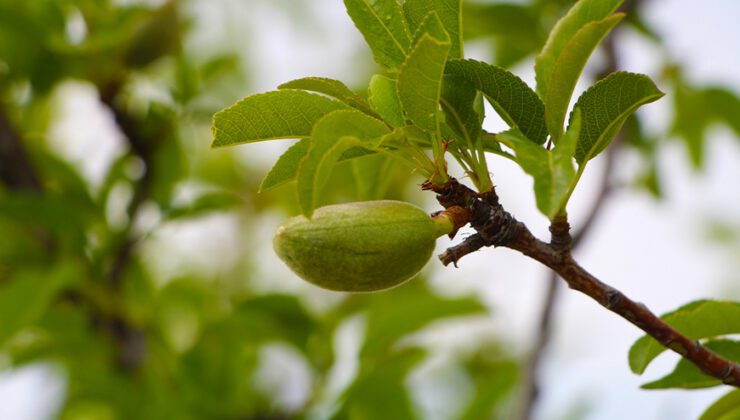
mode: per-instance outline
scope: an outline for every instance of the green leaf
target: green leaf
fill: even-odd
[[[463,58],[462,19],[462,8],[460,0],[406,0],[403,5],[404,12],[412,32],[418,31],[427,17],[431,13],[435,13],[440,20],[451,41],[450,58]],[[437,35],[433,33],[431,34],[436,37]]]
[[[577,162],[582,165],[603,151],[613,139],[628,117],[640,106],[655,101],[664,95],[646,75],[623,72],[617,72],[609,75],[595,84],[581,95],[574,107],[580,108],[583,115],[582,131],[575,155]]]
[[[328,179],[334,165],[340,158],[345,151],[364,142],[369,142],[389,132],[387,126],[380,121],[367,115],[354,110],[338,110],[327,115],[316,123],[311,138],[311,142],[307,154],[300,164],[297,175],[297,185],[298,199],[301,210],[305,216],[310,217],[317,203],[318,195]]]
[[[438,110],[442,78],[448,53],[451,45],[448,39],[439,40],[427,33],[421,37],[401,67],[398,77],[398,91],[400,100],[405,112],[419,127],[436,133],[438,126]]]
[[[368,104],[367,100],[351,90],[342,82],[331,78],[313,77],[307,77],[287,82],[277,87],[280,89],[296,89],[310,91],[324,94],[337,99],[354,108],[371,115],[375,114]]]
[[[2,344],[20,330],[34,322],[43,315],[52,300],[59,291],[79,278],[80,274],[79,270],[76,266],[66,263],[60,263],[47,268],[36,267],[32,268],[20,268],[15,271],[8,281],[4,281],[0,290],[0,344]]]
[[[472,150],[478,142],[478,138],[481,132],[481,125],[482,119],[475,109],[475,105],[478,98],[478,93],[475,87],[468,83],[466,80],[455,76],[449,75],[444,78],[442,87],[441,100],[442,109],[445,115],[446,122],[453,130],[457,137],[462,142],[461,147],[467,147]]]
[[[675,114],[672,126],[672,133],[682,138],[686,144],[692,164],[695,169],[700,169],[704,162],[706,135],[707,128],[714,122],[726,124],[740,136],[740,99],[731,92],[725,89],[717,87],[712,87],[701,89],[691,86],[679,79],[675,85],[674,102]]]
[[[516,152],[517,161],[524,171],[531,175],[534,179],[534,189],[538,209],[551,220],[565,210],[566,205],[575,185],[576,175],[572,159],[580,132],[580,111],[577,109],[573,123],[561,141],[551,151],[533,143],[514,130],[496,135],[499,139]]]
[[[601,41],[617,23],[621,21],[624,15],[620,13],[598,21],[589,22],[577,31],[570,41],[564,47],[553,66],[551,75],[544,98],[546,119],[549,132],[553,138],[553,142],[558,142],[563,133],[563,125],[574,88],[592,52]]]
[[[716,378],[704,374],[701,370],[688,360],[682,358],[678,362],[674,370],[669,374],[658,380],[642,385],[641,388],[646,389],[659,389],[676,388],[691,389],[704,388],[722,385],[722,381]],[[729,340],[715,340],[704,343],[704,346],[718,354],[732,361],[740,361],[740,342]]]
[[[344,0],[345,6],[349,15],[369,46],[377,63],[391,70],[397,70],[403,62],[410,47],[410,34],[400,6],[396,0]]]
[[[386,121],[395,128],[399,128],[405,126],[405,120],[397,88],[397,81],[382,75],[374,75],[371,79],[369,87],[369,102],[373,109]]]
[[[620,5],[623,0],[579,0],[564,17],[559,20],[550,33],[545,45],[535,61],[535,67],[537,90],[542,97],[546,96],[554,67],[566,47],[571,40],[582,27],[592,21],[601,20],[612,14]]]
[[[529,49],[536,46],[538,49],[545,41],[539,20],[541,16],[536,9],[527,4],[499,3],[463,2],[464,39],[469,40],[495,35],[509,40],[514,39],[523,44]]]
[[[538,144],[543,144],[547,137],[547,130],[544,117],[544,105],[536,93],[524,82],[513,74],[502,68],[474,60],[450,60],[445,71],[446,74],[462,78],[484,94],[497,112],[512,128],[516,127],[529,139]]]
[[[690,338],[695,340],[723,335],[740,333],[740,303],[736,302],[705,300],[700,300],[688,304],[672,312],[663,315],[661,319]],[[629,362],[631,370],[635,373],[641,374],[655,357],[667,349],[650,336],[644,336],[633,344],[629,352]]]
[[[392,174],[394,162],[390,157],[379,154],[359,158],[352,161],[352,167],[359,200],[378,200],[384,198],[390,184],[393,179]]]
[[[310,145],[310,139],[301,139],[282,154],[263,180],[259,188],[259,192],[264,192],[294,180],[297,174],[301,162],[308,152]],[[339,161],[349,160],[365,156],[377,153],[362,147],[351,147],[341,154]]]
[[[740,420],[740,389],[735,389],[726,394],[712,404],[701,416],[698,420]]]
[[[263,180],[259,188],[259,192],[264,192],[290,181],[294,179],[297,173],[301,160],[307,155],[310,144],[310,139],[301,139],[282,154]]]
[[[704,95],[712,110],[715,120],[719,121],[725,124],[734,131],[736,136],[740,136],[740,98],[731,91],[722,87],[711,87],[704,90]]]
[[[350,109],[344,104],[325,97],[300,90],[282,90],[248,96],[231,106],[215,114],[213,118],[212,129],[214,140],[211,147],[217,147],[275,139],[308,137],[311,133],[313,125],[322,117],[328,113],[342,109]]]

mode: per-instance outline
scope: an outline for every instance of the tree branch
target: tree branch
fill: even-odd
[[[22,142],[0,103],[0,181],[12,190],[16,190],[41,191],[41,185],[33,167],[23,147]]]
[[[512,216],[498,203],[498,198],[493,190],[478,194],[451,178],[449,183],[443,186],[424,185],[438,193],[438,200],[444,207],[453,204],[467,207],[471,213],[470,224],[478,233],[467,238],[462,244],[449,249],[439,256],[444,265],[457,261],[463,256],[484,246],[501,246],[516,250],[550,268],[563,278],[570,287],[587,295],[609,310],[617,314],[639,328],[665,346],[693,363],[705,374],[720,379],[725,384],[740,387],[740,365],[726,359],[706,348],[698,342],[687,337],[663,321],[640,303],[633,301],[617,290],[599,280],[588,272],[573,259],[569,249],[543,242],[535,237],[527,227]]]

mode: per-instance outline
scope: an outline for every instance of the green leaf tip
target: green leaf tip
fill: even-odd
[[[281,84],[277,89],[296,89],[309,91],[323,94],[339,100],[344,103],[367,114],[374,115],[373,111],[370,107],[366,99],[354,92],[341,81],[329,78],[321,77],[306,77],[297,79]]]
[[[690,338],[695,340],[711,337],[740,333],[740,302],[705,300],[698,300],[685,305],[674,311],[664,314],[661,319]],[[637,340],[629,350],[629,367],[635,374],[642,374],[650,363],[659,355],[667,349],[657,341],[646,335]]]
[[[382,66],[390,70],[397,70],[404,60],[409,50],[411,42],[411,36],[401,7],[396,0],[344,0],[347,12],[371,49],[375,61]]]
[[[462,19],[462,4],[461,0],[405,0],[403,3],[403,8],[406,19],[409,23],[409,28],[419,36],[425,31],[424,26],[428,24],[429,16],[433,14],[447,35],[451,45],[449,56],[452,58],[463,58]],[[437,37],[436,33],[429,31],[433,36]]]
[[[606,35],[623,19],[624,14],[618,13],[604,19],[590,22],[581,27],[563,48],[553,65],[547,86],[543,99],[545,104],[547,128],[554,142],[558,142],[563,133],[563,125],[570,101],[577,82],[592,52]]]
[[[583,114],[582,131],[577,147],[575,156],[579,165],[583,165],[603,151],[615,137],[628,117],[642,105],[653,102],[662,97],[664,93],[659,90],[650,78],[644,75],[626,72],[615,72],[602,79],[592,86],[581,95],[573,108],[580,108]],[[571,123],[573,117],[571,112]]]
[[[445,73],[449,75],[462,78],[484,94],[496,111],[509,126],[518,128],[522,133],[534,143],[543,144],[547,137],[547,133],[544,104],[536,93],[523,81],[518,77],[505,69],[476,60],[466,59],[464,60],[450,60],[446,65]]]
[[[620,6],[623,0],[580,0],[558,21],[552,30],[540,54],[536,57],[535,64],[537,91],[543,98],[546,96],[553,70],[563,51],[581,28],[590,22],[607,18]]]
[[[211,146],[218,147],[276,139],[308,137],[315,122],[328,113],[342,109],[350,109],[347,105],[320,95],[309,93],[302,90],[287,89],[251,95],[244,98],[233,105],[214,114],[211,127],[214,139]]]
[[[311,135],[310,144],[305,156],[301,161],[296,175],[298,200],[301,211],[306,217],[311,217],[318,201],[319,194],[326,183],[334,166],[345,152],[353,147],[368,143],[390,132],[388,127],[381,121],[355,110],[339,110],[328,114],[317,122]]]
[[[299,141],[286,150],[278,159],[263,180],[259,188],[260,193],[264,192],[281,185],[294,179],[297,173],[301,161],[306,155],[310,146],[310,139],[304,138]]]

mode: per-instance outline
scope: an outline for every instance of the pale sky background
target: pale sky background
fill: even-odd
[[[614,195],[576,257],[593,274],[660,314],[690,301],[706,297],[740,300],[736,273],[738,256],[706,243],[704,225],[713,218],[740,223],[740,142],[724,129],[714,130],[707,152],[707,170],[701,174],[692,173],[683,145],[673,140],[659,154],[666,198],[659,203],[641,191],[623,189]],[[641,378],[631,373],[627,364],[627,349],[641,335],[639,330],[578,293],[561,288],[552,344],[545,360],[542,398],[536,419],[557,420],[579,403],[590,407],[588,420],[645,419],[692,420],[727,388],[698,391],[643,391],[638,386],[668,372],[677,359],[674,355],[662,355]],[[211,45],[227,36],[246,40],[240,48],[249,61],[251,81],[244,95],[272,89],[288,80],[309,75],[339,78],[351,85],[365,85],[367,73],[353,73],[355,65],[370,62],[370,55],[339,0],[221,0],[200,2],[192,8],[199,16],[193,47]],[[477,321],[461,331],[442,330],[423,339],[443,350],[410,380],[417,384],[444,364],[444,347],[465,339],[465,333],[498,335],[515,351],[528,350],[547,276],[544,268],[511,250],[489,249],[462,259],[459,269],[445,268],[432,261],[432,284],[440,291],[456,294],[479,293],[496,314],[491,321]],[[740,1],[651,0],[644,15],[662,36],[672,55],[687,67],[689,79],[700,83],[717,82],[740,92]],[[93,90],[83,85],[69,84],[64,100],[78,112],[69,112],[50,134],[72,162],[79,162],[84,173],[93,179],[105,170],[107,162],[121,150],[113,132],[107,144],[97,144],[102,127],[88,127],[89,113],[99,112]],[[35,366],[0,374],[0,420],[38,420],[49,419],[63,395],[63,382],[46,366]],[[547,237],[546,220],[536,212],[529,178],[513,165],[499,158],[490,162],[502,203],[541,237]],[[283,277],[281,284],[263,284],[265,290],[300,290],[320,301],[337,299],[296,279],[267,248],[257,251],[267,278]],[[635,35],[626,33],[619,44],[623,70],[646,73],[657,80],[656,50],[646,49]],[[199,244],[198,239],[215,232],[229,242],[234,222],[224,218],[204,220],[199,226],[161,232],[159,240]],[[577,227],[590,203],[601,168],[598,159],[586,172],[570,206],[571,224]],[[269,158],[288,147],[284,141],[250,145],[248,162],[268,169]],[[644,109],[651,129],[666,127],[670,96]],[[168,261],[206,261],[202,249],[183,246],[170,251]],[[420,397],[430,418],[444,418],[442,407],[434,405],[435,390],[426,389]],[[617,164],[620,179],[629,180],[636,161],[629,157]],[[259,233],[268,239],[283,216],[267,216]],[[297,26],[284,10],[308,14],[307,24]],[[533,86],[531,63],[514,70]],[[466,52],[469,57],[486,59],[485,53],[471,46]],[[349,327],[347,348],[351,348],[353,333]],[[431,200],[416,204],[435,207]],[[439,241],[439,251],[450,243]]]

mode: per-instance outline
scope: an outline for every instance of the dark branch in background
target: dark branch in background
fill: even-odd
[[[5,185],[7,189],[13,191],[42,192],[42,185],[23,145],[21,138],[6,113],[0,100],[0,182]],[[31,233],[35,236],[48,252],[55,246],[49,233],[40,228],[34,228]]]
[[[538,373],[540,365],[551,338],[552,322],[556,306],[556,301],[561,285],[556,272],[550,270],[548,274],[547,287],[538,320],[535,337],[531,353],[527,359],[525,366],[522,400],[521,405],[520,420],[526,420],[530,419],[540,392]],[[601,213],[613,188],[611,177],[618,148],[615,148],[616,144],[612,144],[611,148],[606,151],[605,162],[598,192],[593,204],[584,221],[573,235],[572,242],[572,250],[576,250],[588,234]],[[618,143],[623,135],[619,134],[613,143]]]
[[[555,271],[549,271],[545,295],[539,316],[533,346],[525,365],[524,379],[519,416],[519,420],[528,420],[532,418],[532,414],[540,394],[539,368],[552,335],[552,328],[558,293],[561,284]],[[612,175],[616,156],[624,139],[623,131],[620,130],[605,154],[605,162],[597,194],[585,219],[579,226],[572,239],[571,250],[576,250],[586,236],[590,233],[595,222],[601,214],[608,197],[613,192]],[[601,45],[606,59],[603,69],[597,77],[600,79],[618,70],[619,62],[615,37],[619,30],[617,26]],[[637,5],[637,0],[628,0],[623,4],[622,11],[628,14],[633,13]]]
[[[138,121],[121,107],[118,100],[122,85],[116,82],[99,88],[100,100],[111,112],[116,124],[126,138],[132,154],[140,158],[144,165],[144,172],[141,178],[135,183],[133,197],[127,208],[128,222],[120,237],[108,274],[108,278],[111,291],[115,294],[119,292],[125,271],[130,261],[139,238],[134,237],[133,227],[142,203],[148,198],[151,185],[152,146],[154,141],[141,135]],[[103,320],[107,329],[111,331],[119,346],[119,362],[125,369],[136,370],[146,356],[146,344],[144,332],[128,323],[119,317]]]
[[[424,188],[434,190],[438,195],[438,201],[445,207],[456,205],[468,208],[471,214],[470,223],[477,233],[465,239],[462,243],[447,250],[438,257],[446,265],[456,262],[465,255],[479,249],[483,246],[501,246],[516,250],[550,268],[566,281],[570,288],[582,292],[606,308],[622,317],[645,332],[664,346],[692,362],[705,374],[719,379],[726,384],[740,388],[740,365],[724,358],[684,335],[663,321],[641,304],[631,300],[619,291],[597,279],[583,268],[573,259],[569,247],[563,247],[556,243],[546,243],[534,237],[527,227],[512,216],[498,203],[498,198],[494,190],[479,194],[453,179],[443,186],[425,184]]]
[[[10,191],[31,191],[42,193],[42,183],[25,150],[22,138],[15,129],[0,104],[0,180]],[[118,343],[118,357],[120,365],[127,370],[133,370],[139,365],[145,353],[144,338],[143,332],[133,327],[120,314],[112,314],[109,310],[100,308],[93,302],[88,302],[84,296],[74,292],[68,292],[64,297],[76,301],[80,299],[91,307],[93,322],[96,326],[105,329]],[[134,241],[128,239],[128,234],[126,239],[118,249],[110,273],[111,284],[118,284],[124,268],[129,259],[133,247]],[[33,233],[50,251],[53,241],[48,232],[36,228]],[[127,121],[125,116],[119,110],[114,112],[117,121]],[[143,201],[144,192],[139,192],[134,209]],[[128,135],[121,124],[123,132]]]
[[[0,102],[0,180],[8,189],[13,190],[41,191],[41,185],[34,169],[23,146],[22,142],[5,112]]]

